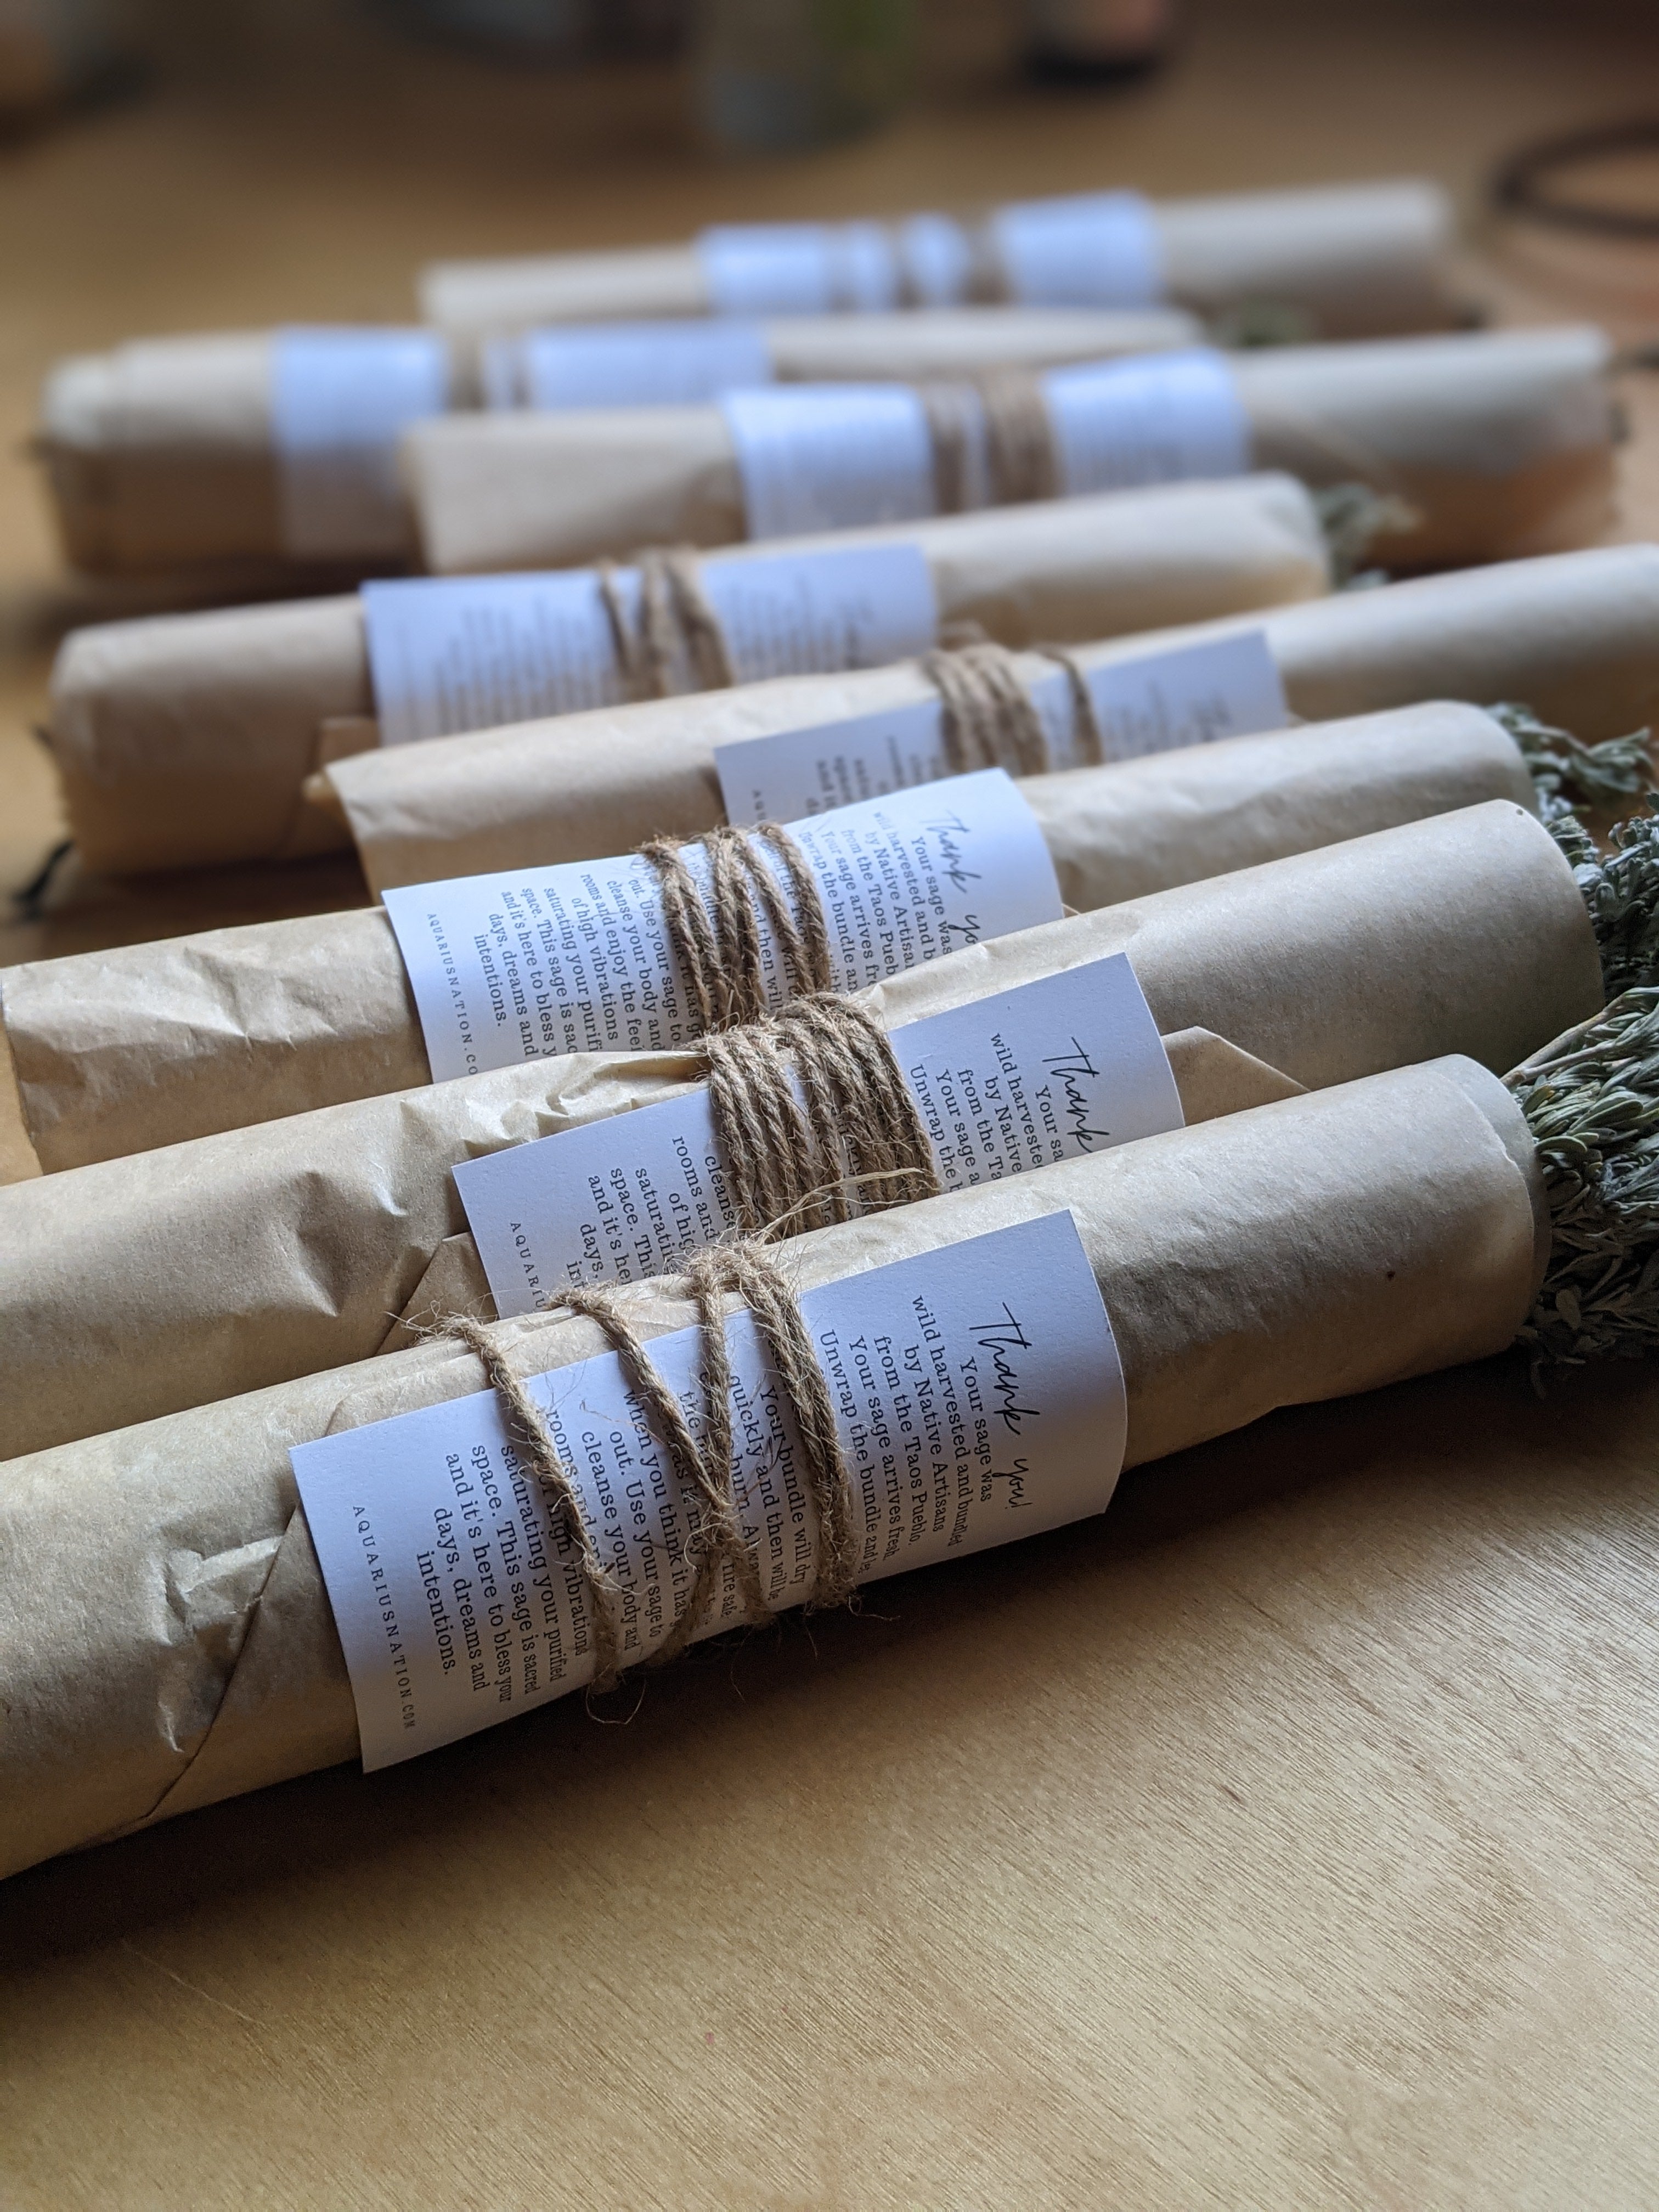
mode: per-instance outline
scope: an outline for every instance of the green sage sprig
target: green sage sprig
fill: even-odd
[[[1504,702],[1488,706],[1485,710],[1507,731],[1522,754],[1538,793],[1544,819],[1553,821],[1573,804],[1604,807],[1649,793],[1654,783],[1649,746],[1650,732],[1646,728],[1587,745],[1569,732],[1543,722],[1524,704]]]
[[[1599,1015],[1551,1044],[1507,1078],[1535,1141],[1552,1220],[1552,1249],[1545,1279],[1520,1340],[1528,1349],[1535,1382],[1547,1369],[1596,1358],[1642,1357],[1659,1347],[1659,986],[1626,990]]]
[[[1381,493],[1361,481],[1311,489],[1310,495],[1326,541],[1334,582],[1338,591],[1366,588],[1389,581],[1386,570],[1367,565],[1377,539],[1386,535],[1408,533],[1418,526],[1421,519],[1415,509],[1395,495]]]
[[[1609,1000],[1659,978],[1659,794],[1649,793],[1649,811],[1613,826],[1605,856],[1571,811],[1562,811],[1546,824],[1570,863],[1589,912],[1601,955],[1604,988]]]

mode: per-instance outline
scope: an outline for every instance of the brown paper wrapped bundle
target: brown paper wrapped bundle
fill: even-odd
[[[1562,327],[1317,347],[1265,349],[1237,356],[1231,367],[1250,432],[1250,466],[1291,471],[1314,487],[1363,484],[1394,502],[1393,518],[1375,539],[1375,557],[1389,568],[1425,568],[1545,553],[1588,542],[1612,515],[1615,418],[1607,379],[1610,348],[1598,330]],[[737,450],[723,410],[712,404],[587,412],[512,412],[442,417],[412,424],[404,437],[404,464],[424,565],[438,574],[561,566],[620,555],[644,542],[730,544],[750,535]],[[1046,417],[1035,389],[1028,398],[1034,434],[1042,439]],[[1032,496],[1024,482],[990,491],[1006,501]],[[1050,466],[1032,478],[1057,489]]]
[[[53,1171],[430,1081],[427,1052],[390,922],[380,908],[245,927],[16,967],[0,974],[0,996],[27,1128],[44,1167]],[[1495,798],[1534,805],[1531,780],[1516,744],[1488,714],[1445,704],[1155,755],[1133,762],[1027,779],[1020,788],[1038,819],[1068,906],[1089,911]]]
[[[302,800],[304,782],[325,761],[378,742],[360,601],[344,598],[101,624],[70,635],[53,673],[51,734],[72,834],[88,867],[118,872],[289,857],[343,847],[349,838],[336,811]],[[732,550],[711,559],[738,560],[820,545],[916,544],[930,564],[941,624],[975,623],[1006,647],[1091,639],[1322,594],[1330,581],[1324,534],[1307,493],[1288,478],[1269,476],[1213,485],[1178,485]]]
[[[1130,1467],[1247,1424],[1278,1407],[1351,1394],[1499,1351],[1526,1325],[1552,1252],[1542,1175],[1527,1121],[1505,1085],[1471,1061],[1455,1058],[1263,1106],[1038,1173],[817,1231],[776,1248],[798,1291],[1064,1208],[1071,1211],[1112,1323],[1127,1382]],[[354,1755],[357,1725],[339,1643],[287,1456],[290,1446],[479,1390],[479,1361],[441,1338],[386,1357],[7,1463],[0,1471],[0,1630],[8,1712],[0,1748],[0,1871],[11,1869]],[[487,1339],[514,1372],[547,1372],[605,1348],[595,1324],[557,1314],[495,1325]],[[694,1316],[671,1282],[622,1291],[620,1308],[646,1338],[688,1325]]]
[[[0,1381],[0,1456],[9,1456],[370,1355],[385,1341],[388,1315],[433,1304],[420,1281],[447,1238],[441,1304],[473,1312],[492,1309],[449,1171],[457,1162],[679,1093],[705,1065],[696,1054],[607,1053],[545,1060],[225,1133],[0,1190],[0,1329],[9,1352]],[[886,1030],[1121,951],[1127,953],[1172,1056],[1188,1119],[1458,1050],[1498,1071],[1602,1003],[1596,935],[1568,863],[1534,815],[1501,800],[984,943],[858,995]]]
[[[68,558],[92,574],[132,574],[226,563],[258,564],[275,585],[283,567],[300,560],[285,544],[281,513],[280,464],[272,429],[272,334],[250,331],[134,341],[106,354],[72,357],[54,368],[43,390],[37,447],[46,465]],[[867,316],[784,318],[764,322],[764,339],[778,380],[918,380],[1015,366],[1034,368],[1183,345],[1198,335],[1192,318],[1170,309],[966,308]],[[462,403],[472,395],[463,362],[457,362],[454,389]],[[368,550],[342,543],[337,557],[347,566]],[[411,520],[404,551],[412,557],[416,544]]]
[[[931,696],[927,678],[912,664],[887,670],[785,685],[755,685],[668,707],[650,703],[356,754],[329,769],[325,783],[347,816],[370,883],[376,890],[504,866],[597,857],[659,832],[694,837],[724,819],[713,750],[721,744],[893,708]],[[1607,740],[1659,719],[1659,547],[1631,545],[1554,556],[1324,598],[1304,605],[1082,649],[1076,658],[1085,669],[1251,627],[1265,633],[1293,714],[1322,723],[1425,700],[1518,701],[1588,742]],[[1050,671],[1033,661],[1026,680]]]
[[[1275,327],[1336,338],[1444,326],[1457,314],[1442,264],[1453,231],[1449,204],[1438,185],[1413,179],[1154,202],[1151,209],[1170,299],[1204,316],[1249,319],[1265,308]],[[433,264],[420,278],[421,307],[427,320],[465,339],[560,323],[706,314],[714,307],[696,249],[690,244]],[[994,289],[997,272],[987,267],[981,281]]]

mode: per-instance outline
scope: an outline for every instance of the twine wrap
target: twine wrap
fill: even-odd
[[[915,387],[926,416],[933,452],[935,500],[940,514],[958,514],[979,507],[1051,499],[1060,495],[1059,465],[1041,375],[1026,368],[1006,368],[958,380],[926,382]]]
[[[706,900],[678,844],[668,839],[650,840],[639,849],[659,875],[670,945],[706,1034],[760,1020],[767,1012],[761,919],[763,914],[789,972],[791,998],[829,990],[833,982],[828,925],[818,886],[803,852],[785,827],[764,823],[750,831],[728,826],[714,830],[697,841],[708,857],[711,878],[710,896]],[[788,878],[793,906],[763,856],[763,846],[777,856]]]
[[[932,453],[935,505],[939,514],[958,514],[978,507],[982,502],[972,461],[981,434],[982,413],[977,392],[970,383],[928,381],[915,387],[925,415]]]
[[[629,613],[615,562],[600,562],[595,573],[629,702],[667,697],[686,688],[680,680],[682,670],[689,666],[693,690],[729,688],[738,679],[719,617],[703,589],[696,552],[687,548],[644,550],[632,562],[638,576],[638,612]]]
[[[691,1257],[684,1279],[702,1333],[701,1437],[611,1290],[572,1291],[561,1301],[562,1308],[595,1321],[615,1352],[679,1483],[698,1502],[699,1524],[686,1547],[696,1564],[690,1588],[654,1658],[663,1663],[684,1650],[728,1562],[748,1620],[771,1619],[757,1559],[743,1539],[733,1481],[730,1364],[723,1300],[735,1292],[750,1310],[773,1371],[793,1415],[817,1523],[812,1607],[841,1604],[851,1595],[856,1565],[852,1486],[842,1459],[831,1401],[794,1294],[775,1261],[750,1243],[702,1250]],[[580,1565],[593,1643],[595,1689],[610,1687],[620,1670],[624,1599],[586,1522],[575,1480],[561,1458],[545,1416],[480,1322],[453,1315],[441,1326],[477,1356],[504,1405],[515,1449],[542,1486]]]
[[[994,504],[1010,504],[1054,499],[1061,495],[1059,464],[1042,376],[1027,369],[1007,368],[987,373],[975,381],[983,412]]]
[[[843,997],[827,994],[800,1000],[772,1018],[704,1041],[712,1115],[734,1207],[744,1234],[770,1238],[850,1219],[854,1211],[879,1211],[938,1194],[942,1188],[920,1113],[884,1031],[860,1006]],[[800,1091],[791,1079],[791,1054]]]
[[[921,669],[939,693],[942,703],[941,738],[948,774],[958,775],[988,767],[1002,767],[1018,777],[1050,771],[1054,764],[1047,732],[1019,675],[1012,655],[1006,648],[988,641],[936,649],[921,659]],[[1032,649],[1060,665],[1067,673],[1079,762],[1098,765],[1105,757],[1104,742],[1085,672],[1072,653],[1060,647],[1040,646]]]

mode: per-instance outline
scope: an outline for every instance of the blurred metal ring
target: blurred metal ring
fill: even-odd
[[[1659,149],[1659,118],[1639,118],[1625,122],[1585,128],[1525,147],[1504,160],[1495,172],[1491,188],[1493,204],[1503,213],[1577,231],[1630,239],[1659,239],[1659,213],[1558,197],[1551,188],[1564,171],[1610,155]]]

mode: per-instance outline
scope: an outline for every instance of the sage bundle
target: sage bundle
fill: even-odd
[[[331,1107],[0,1189],[0,1326],[9,1351],[0,1385],[0,1457],[364,1358],[408,1336],[392,1316],[495,1310],[451,1170],[505,1150],[714,1085],[732,1226],[758,1231],[781,1216],[810,1224],[849,1173],[854,1212],[905,1202],[939,1188],[939,1161],[898,1066],[927,1058],[927,1022],[953,1009],[984,1008],[977,1045],[953,1032],[949,1091],[1016,1073],[1017,993],[1044,978],[1071,979],[1043,1021],[1097,1082],[1091,1124],[1125,1127],[1109,1060],[1129,1055],[1125,1043],[1089,1052],[1099,962],[1126,954],[1165,1049],[1187,1122],[1455,1050],[1500,1070],[1602,1003],[1597,935],[1571,868],[1533,815],[1504,799],[987,941],[843,1000],[802,1000],[803,1021],[752,1024],[675,1053],[585,1053]],[[1109,1141],[1091,1127],[1076,1141],[998,1139],[961,1172],[995,1176]],[[635,1188],[639,1209],[668,1203],[628,1169],[632,1123],[607,1135],[605,1170]],[[643,1273],[725,1232],[719,1213],[702,1230],[689,1212]],[[556,1145],[543,1149],[535,1172],[581,1180]],[[586,1285],[618,1276],[596,1261],[581,1267]]]
[[[1035,201],[967,216],[918,215],[890,222],[726,226],[685,244],[433,264],[420,279],[425,319],[465,341],[549,325],[715,313],[848,313],[982,300],[1123,307],[1170,300],[1244,337],[1265,328],[1335,338],[1444,326],[1458,318],[1443,262],[1453,232],[1449,204],[1438,185],[1412,179],[1152,202],[1124,191]]]
[[[725,601],[732,675],[825,681],[833,714],[837,675],[921,653],[962,627],[1009,646],[1090,639],[1270,605],[1325,592],[1330,574],[1323,531],[1308,494],[1287,478],[1268,477],[1212,485],[1177,485],[1030,507],[1000,516],[957,516],[714,554],[696,564],[702,602]],[[325,792],[306,797],[307,780],[333,759],[382,744],[362,598],[346,597],[99,624],[70,635],[53,669],[49,735],[73,837],[88,867],[116,872],[298,856],[347,846],[349,834]],[[436,730],[470,728],[630,700],[635,662],[649,662],[653,614],[673,623],[672,690],[690,692],[711,679],[686,631],[707,627],[658,562],[662,592],[647,601],[641,574],[617,579],[551,577],[515,622],[527,580],[501,580],[483,606],[468,599],[452,647],[461,665],[430,671]],[[381,592],[427,594],[450,588],[434,581],[377,586]],[[432,604],[422,595],[413,609],[416,639],[432,629]]]
[[[1611,345],[1597,329],[1566,326],[1255,350],[1235,355],[1196,349],[906,388],[889,384],[736,392],[704,405],[457,414],[411,422],[404,439],[404,466],[422,564],[437,574],[563,566],[618,556],[644,541],[711,545],[1177,480],[1283,469],[1315,488],[1367,487],[1377,512],[1370,558],[1393,572],[1519,557],[1589,544],[1611,520],[1617,418],[1608,381]]]
[[[1109,1495],[1115,1466],[1137,1467],[1291,1406],[1355,1394],[1526,1344],[1548,1365],[1597,1349],[1650,1350],[1653,1316],[1632,1292],[1659,1262],[1648,1182],[1652,1133],[1621,1102],[1654,1076],[1653,1007],[1645,1000],[1612,1007],[1600,1028],[1565,1045],[1560,1063],[1506,1084],[1469,1060],[1449,1058],[1270,1103],[1021,1177],[815,1231],[782,1243],[755,1294],[805,1302],[821,1289],[942,1252],[970,1264],[975,1239],[1068,1216],[1109,1324],[1111,1370],[1092,1361],[1076,1381],[1103,1394],[1121,1377],[1120,1413],[1102,1429],[1091,1510]],[[556,1311],[429,1339],[386,1357],[15,1461],[0,1470],[0,1613],[9,1710],[0,1761],[0,1868],[10,1870],[367,1751],[338,1629],[289,1455],[403,1414],[468,1400],[467,1418],[489,1413],[480,1388],[502,1390],[511,1446],[515,1400],[556,1403],[535,1381],[601,1354],[615,1339],[587,1316]],[[645,1352],[718,1310],[740,1327],[737,1301],[667,1280],[617,1291],[605,1316]],[[517,1480],[545,1463],[520,1429]],[[580,1514],[562,1524],[564,1552],[582,1539]],[[1609,1312],[1598,1309],[1596,1283],[1617,1276]],[[858,1450],[831,1406],[838,1451]]]
[[[44,385],[35,447],[44,464],[67,555],[79,568],[100,574],[212,570],[215,581],[257,593],[310,570],[380,568],[414,558],[416,532],[397,466],[397,441],[407,424],[435,410],[492,405],[621,404],[617,371],[627,356],[665,398],[756,383],[956,377],[1010,366],[1040,368],[1179,346],[1199,336],[1193,319],[1174,309],[961,307],[857,317],[805,316],[684,325],[692,358],[676,368],[673,331],[610,333],[599,383],[573,402],[534,343],[496,343],[483,358],[435,333],[384,329],[216,333],[143,340],[58,363]]]
[[[311,785],[319,813],[330,802],[346,820],[374,890],[498,866],[589,858],[661,832],[691,838],[726,818],[717,755],[726,747],[817,726],[830,752],[842,740],[833,724],[919,709],[935,692],[924,668],[909,664],[833,680],[750,687],[667,707],[651,704],[359,752],[335,763]],[[1542,721],[1592,744],[1613,740],[1659,720],[1659,550],[1636,544],[1505,564],[1325,597],[1220,623],[1077,649],[1073,659],[1097,696],[1154,664],[1166,675],[1176,656],[1257,632],[1275,665],[1289,715],[1322,724],[1434,699],[1523,702]],[[1053,678],[1052,666],[1036,659],[1018,665],[1027,690]],[[1096,902],[1067,884],[1074,905]]]
[[[27,1129],[43,1167],[52,1171],[428,1083],[435,1070],[389,915],[378,908],[255,925],[17,966],[0,973],[0,1001]],[[1535,808],[1532,779],[1517,743],[1493,717],[1466,706],[1439,705],[1184,748],[1119,763],[1024,780],[1018,787],[1067,906],[1088,912],[1496,798]],[[585,817],[573,787],[565,827],[580,832]]]

